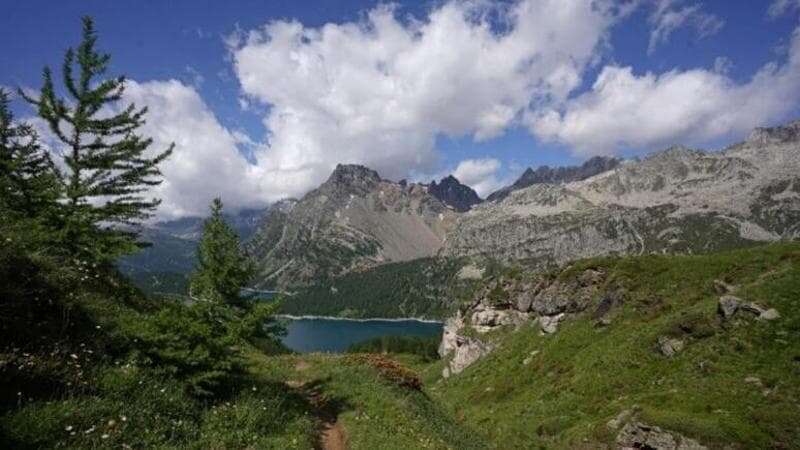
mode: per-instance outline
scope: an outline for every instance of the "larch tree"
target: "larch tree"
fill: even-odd
[[[5,210],[5,214],[27,219],[53,220],[57,217],[59,206],[57,202],[60,195],[60,181],[59,174],[48,152],[40,147],[38,135],[29,124],[16,122],[10,108],[9,93],[0,88],[0,193],[0,203]]]
[[[143,124],[148,108],[137,108],[134,104],[122,105],[126,80],[124,76],[103,78],[110,61],[110,55],[98,52],[95,48],[97,38],[92,19],[85,16],[81,43],[76,50],[68,49],[63,60],[63,84],[68,95],[65,99],[56,93],[51,70],[47,66],[43,71],[43,85],[37,99],[19,90],[21,95],[38,110],[38,115],[45,120],[63,148],[64,169],[63,180],[65,186],[63,243],[74,254],[108,261],[146,245],[138,241],[137,225],[151,216],[160,203],[159,199],[145,197],[147,191],[162,182],[159,166],[172,152],[174,143],[165,150],[154,154],[147,152],[153,141],[136,133]]]
[[[197,249],[197,266],[190,284],[191,296],[201,299],[219,301],[226,304],[236,306],[241,305],[242,301],[241,291],[253,277],[253,266],[249,259],[241,251],[239,238],[235,231],[225,222],[223,214],[223,205],[220,198],[215,198],[210,205],[211,214],[204,224],[203,233]]]

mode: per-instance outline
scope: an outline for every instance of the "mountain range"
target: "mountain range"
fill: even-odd
[[[255,286],[284,288],[318,284],[352,272],[363,272],[384,264],[434,257],[521,261],[545,268],[579,258],[610,254],[697,253],[769,241],[798,238],[800,228],[800,121],[783,126],[755,129],[746,140],[720,151],[705,151],[677,146],[632,161],[597,156],[578,166],[528,168],[516,182],[489,195],[485,201],[451,175],[428,184],[385,180],[374,170],[358,165],[339,165],[322,185],[298,200],[284,200],[262,210],[246,210],[228,217],[258,267]],[[193,263],[194,249],[202,227],[202,218],[195,217],[154,224],[146,230],[145,237],[156,245],[120,263],[128,273],[188,273]]]

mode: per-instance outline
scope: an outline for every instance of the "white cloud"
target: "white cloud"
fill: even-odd
[[[159,213],[160,218],[205,214],[211,199],[216,196],[221,196],[229,208],[234,209],[250,206],[262,206],[269,200],[267,195],[261,190],[256,167],[252,166],[239,151],[237,144],[249,142],[248,138],[238,131],[231,131],[221,125],[199,95],[193,88],[175,80],[138,83],[131,80],[126,85],[124,102],[133,102],[138,106],[147,106],[149,110],[146,123],[139,132],[143,135],[152,137],[154,142],[151,148],[154,153],[163,150],[173,141],[176,145],[173,155],[161,167],[165,182],[153,190],[154,195],[163,200]]]
[[[257,156],[263,191],[278,195],[298,196],[326,178],[337,162],[367,164],[389,178],[400,179],[413,172],[430,173],[437,170],[438,160],[434,145],[437,135],[470,136],[477,140],[490,139],[518,122],[530,105],[562,102],[581,83],[584,70],[597,60],[598,50],[604,48],[610,26],[631,7],[622,8],[608,0],[528,0],[499,6],[477,1],[450,1],[434,9],[423,19],[400,19],[392,6],[380,6],[366,13],[362,21],[309,28],[295,21],[275,21],[248,33],[238,30],[227,40],[243,92],[251,101],[270,107],[264,121],[270,137]]]
[[[754,126],[781,119],[795,108],[800,91],[800,30],[795,30],[787,61],[782,64],[770,63],[761,68],[748,83],[738,84],[723,73],[700,69],[684,71],[675,70],[659,75],[648,73],[638,76],[631,67],[605,67],[589,92],[568,101],[562,109],[536,112],[529,115],[531,130],[542,139],[565,143],[584,155],[610,153],[621,147],[633,147],[647,150],[659,146],[677,143],[699,143],[734,134],[740,135],[748,131]]]
[[[479,159],[470,159],[461,161],[453,172],[453,176],[462,183],[469,186],[475,190],[480,197],[484,198],[489,194],[504,186],[504,182],[499,179],[497,174],[502,165],[499,160],[491,158],[483,158]]]
[[[715,15],[703,12],[699,3],[688,6],[678,7],[682,0],[656,0],[653,11],[648,21],[654,26],[651,31],[648,49],[648,53],[652,54],[658,45],[666,43],[673,32],[684,26],[692,26],[701,38],[715,34],[721,30],[724,25],[724,21]]]
[[[772,18],[776,18],[790,11],[796,10],[800,9],[800,0],[775,0],[770,6],[768,10],[768,15]]]
[[[205,215],[212,197],[221,196],[229,208],[238,209],[244,207],[263,206],[271,199],[260,189],[257,168],[250,164],[240,152],[237,145],[252,145],[250,138],[238,131],[231,131],[221,126],[195,89],[176,80],[141,82],[128,80],[122,101],[113,107],[117,110],[133,102],[139,107],[148,106],[145,125],[137,131],[140,135],[153,138],[153,143],[149,150],[152,156],[166,149],[171,143],[175,143],[174,153],[160,166],[164,179],[163,183],[151,189],[147,195],[162,199],[162,203],[157,213],[157,218],[166,219],[192,215]],[[41,137],[45,148],[49,149],[56,157],[56,162],[63,168],[63,162],[60,157],[63,152],[63,144],[59,142],[46,123],[37,117],[23,119],[35,126]],[[112,114],[112,109],[106,109],[100,115]]]

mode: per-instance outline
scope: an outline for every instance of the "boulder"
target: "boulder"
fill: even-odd
[[[670,338],[666,336],[662,336],[658,338],[658,349],[663,355],[667,357],[671,357],[682,350],[684,346],[684,342],[682,340],[674,338]]]
[[[473,312],[471,319],[471,323],[474,329],[480,333],[485,333],[501,326],[508,325],[518,325],[527,321],[527,315],[515,310],[503,309],[498,309],[482,305]]]
[[[665,450],[707,450],[707,448],[694,440],[683,436],[679,434],[663,430],[659,427],[647,425],[640,422],[631,422],[626,424],[618,434],[617,439],[618,448],[627,450],[640,449]]]
[[[718,311],[723,318],[724,319],[728,319],[732,317],[736,312],[739,308],[741,304],[741,300],[737,297],[729,295],[725,295],[719,298],[718,307]]]
[[[460,310],[455,316],[447,319],[443,328],[443,333],[442,340],[440,343],[438,351],[440,357],[444,358],[457,348],[457,343],[458,333],[464,325]]]
[[[764,311],[759,315],[759,319],[761,320],[765,320],[769,321],[774,320],[780,318],[780,315],[776,309],[772,308],[768,309],[769,310]]]
[[[551,334],[557,332],[558,323],[563,319],[564,315],[563,313],[551,316],[539,316],[538,320],[542,333]]]
[[[534,296],[534,293],[529,289],[525,289],[518,294],[515,300],[514,305],[517,310],[521,312],[526,312],[530,311]]]
[[[749,303],[742,304],[739,306],[739,310],[751,313],[757,316],[761,316],[766,310],[756,303],[751,302]]]
[[[477,339],[463,336],[457,336],[456,341],[456,346],[453,352],[453,356],[448,365],[443,371],[442,376],[445,378],[459,373],[482,357],[491,352],[494,347],[490,344],[485,343]]]

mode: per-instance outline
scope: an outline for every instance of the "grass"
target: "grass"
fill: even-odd
[[[587,268],[604,269],[607,288],[624,288],[624,303],[609,311],[610,325],[598,327],[588,311],[562,322],[556,334],[544,336],[533,326],[490,333],[498,349],[462,373],[445,380],[440,377],[445,361],[431,361],[429,347],[378,341],[370,344],[400,363],[391,362],[386,355],[272,355],[251,347],[246,354],[247,369],[216,398],[199,398],[187,394],[184,383],[172,374],[134,363],[125,352],[115,351],[123,337],[114,335],[115,323],[133,312],[127,304],[137,297],[86,292],[95,298],[76,299],[70,313],[75,327],[88,328],[68,341],[57,341],[58,332],[28,347],[2,348],[0,361],[0,448],[30,449],[49,448],[78,449],[131,448],[217,449],[240,448],[311,449],[318,445],[320,417],[333,415],[344,429],[349,449],[613,448],[616,432],[605,423],[627,409],[639,420],[690,436],[711,448],[794,448],[800,436],[800,243],[785,243],[701,256],[645,256],[629,258],[599,258],[580,261],[553,275],[565,281],[578,276]],[[718,317],[715,278],[738,286],[737,297],[779,310],[780,319],[766,323],[740,314],[727,323]],[[670,359],[655,350],[660,335],[683,339],[686,348]],[[8,323],[0,327],[6,337],[25,332]],[[30,331],[32,337],[56,325],[59,321]],[[147,314],[147,304],[137,306],[137,314]],[[516,268],[516,278],[531,275]]]
[[[609,283],[621,283],[627,291],[625,305],[612,311],[612,325],[597,328],[587,315],[564,323],[554,336],[542,336],[531,326],[499,336],[499,349],[461,374],[443,382],[430,392],[468,426],[485,431],[486,437],[500,448],[594,448],[612,445],[616,431],[609,430],[605,423],[623,410],[635,410],[642,421],[687,434],[714,448],[734,443],[749,448],[790,448],[800,441],[800,381],[800,244],[780,244],[703,256],[647,256],[631,258],[604,258],[581,261],[559,276],[569,278],[590,267],[602,267],[609,271]],[[777,309],[783,317],[773,323],[740,318],[733,324],[721,322],[716,313],[718,295],[713,288],[713,279],[722,279],[741,286],[737,293],[742,299]],[[656,341],[660,335],[679,336],[687,342],[686,349],[671,359],[656,353]],[[526,366],[522,361],[536,349],[540,352]],[[744,381],[749,377],[758,377],[763,387]]]
[[[458,422],[429,397],[425,392],[397,385],[397,381],[383,377],[378,370],[354,357],[324,354],[281,357],[299,368],[292,376],[312,384],[323,392],[327,402],[333,404],[338,413],[339,420],[346,431],[348,448],[355,450],[392,449],[477,449],[488,448],[488,444],[476,433]]]

